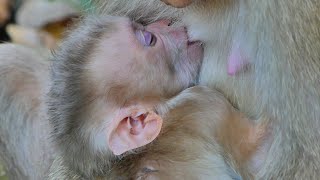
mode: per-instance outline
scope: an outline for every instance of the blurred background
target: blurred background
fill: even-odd
[[[58,45],[67,29],[75,22],[75,18],[80,16],[83,12],[93,10],[89,0],[0,0],[0,44],[9,42],[31,47],[36,49],[41,52],[48,53]],[[1,162],[1,156],[0,159],[0,180],[6,180],[8,179],[5,174],[5,170],[4,166]],[[11,169],[15,167],[7,167]]]
[[[61,39],[65,31],[73,22],[74,18],[79,16],[85,10],[90,10],[91,7],[90,0],[0,0],[0,43],[11,42],[37,48],[55,48],[57,44]]]

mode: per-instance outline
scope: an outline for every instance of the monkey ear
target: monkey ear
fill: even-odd
[[[119,119],[115,119],[115,121],[119,122],[112,130],[111,128],[111,133],[109,137],[109,147],[115,155],[120,155],[128,151],[136,148],[141,147],[153,141],[159,134],[161,130],[163,119],[153,111],[149,111],[142,114],[136,115],[136,111],[130,110],[125,118]]]

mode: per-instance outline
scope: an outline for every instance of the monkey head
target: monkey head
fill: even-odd
[[[104,16],[102,17],[87,17],[69,36],[54,55],[51,77],[52,82],[48,97],[49,113],[49,119],[54,128],[53,136],[66,162],[76,170],[86,175],[91,174],[101,174],[107,170],[111,162],[122,156],[117,156],[145,145],[154,140],[159,134],[163,120],[154,109],[155,105],[172,97],[184,89],[194,84],[200,67],[203,51],[200,44],[188,42],[186,30],[182,27],[171,27],[167,21],[161,21],[145,26],[135,23],[127,18]]]

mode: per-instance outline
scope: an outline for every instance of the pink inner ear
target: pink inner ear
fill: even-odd
[[[125,152],[145,145],[153,141],[157,137],[160,132],[162,125],[162,118],[153,112],[149,113],[145,113],[136,117],[132,116],[127,117],[121,120],[117,127],[115,129],[110,135],[109,142],[109,147],[115,155],[119,155]]]
[[[130,133],[133,135],[138,135],[142,132],[145,127],[145,125],[144,121],[146,117],[146,115],[144,114],[141,115],[135,118],[129,117],[126,118],[127,124],[128,124],[128,128],[130,128]]]
[[[147,115],[145,114],[143,114],[135,118],[129,117],[126,119],[128,126],[129,130],[130,128],[130,133],[131,135],[135,135],[137,136],[143,134],[141,133],[152,134],[152,132],[157,131],[158,126],[157,125],[157,119],[152,120],[148,120],[148,122],[146,122]]]
[[[249,63],[248,58],[243,54],[245,53],[241,52],[239,48],[233,48],[228,60],[227,70],[229,75],[232,76],[236,75],[237,74],[245,68]]]

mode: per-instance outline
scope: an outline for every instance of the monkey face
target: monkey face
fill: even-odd
[[[106,91],[105,87],[109,87],[111,91],[115,90],[117,92],[112,94],[119,94],[121,91],[121,96],[128,95],[125,99],[127,100],[137,96],[141,97],[145,95],[152,96],[171,96],[195,83],[195,81],[200,67],[203,50],[199,43],[189,43],[185,28],[181,27],[177,28],[169,26],[169,22],[161,21],[145,26],[133,22],[126,18],[117,18],[117,22],[113,21],[114,30],[110,33],[106,33],[101,39],[94,54],[94,57],[90,58],[88,69],[89,74],[88,77],[90,82],[94,82],[94,87],[102,87],[96,91],[102,94]],[[113,97],[108,97],[111,102]],[[114,101],[119,102],[118,98]]]
[[[85,88],[88,93],[92,92],[106,108],[102,108],[98,103],[94,104],[92,108],[88,108],[90,113],[95,112],[92,116],[99,114],[104,114],[94,118],[99,120],[101,124],[105,123],[106,130],[100,131],[107,135],[110,140],[109,145],[102,145],[105,147],[115,144],[113,137],[118,137],[118,133],[114,136],[114,132],[119,132],[125,130],[129,133],[135,127],[140,126],[133,126],[132,122],[138,123],[141,122],[141,127],[145,127],[149,118],[158,119],[152,109],[161,99],[169,98],[193,84],[196,78],[201,63],[202,51],[200,44],[196,43],[189,43],[186,31],[183,27],[176,28],[168,26],[170,22],[164,21],[160,21],[149,25],[145,27],[141,25],[131,21],[128,18],[114,17],[110,19],[108,31],[102,35],[100,41],[88,60],[87,71],[85,71],[86,82],[90,82],[90,87]],[[153,134],[148,136],[148,141],[143,141],[143,144],[154,139],[161,129],[162,120],[158,121],[154,121]],[[117,154],[125,152],[128,148],[121,148],[117,146],[113,152]],[[115,112],[119,112],[115,117],[104,119],[110,115],[116,114]],[[138,142],[129,148],[141,146]],[[146,116],[142,120],[136,117],[140,115]],[[96,146],[102,146],[95,141]],[[91,120],[87,126],[91,126]],[[130,126],[131,130],[126,129]]]

